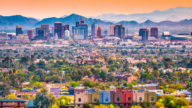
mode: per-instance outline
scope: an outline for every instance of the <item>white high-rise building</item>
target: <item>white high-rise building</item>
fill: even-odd
[[[69,30],[65,30],[65,36],[68,36],[69,38],[70,34]]]
[[[69,30],[65,30],[65,39],[69,39],[70,33],[70,31]]]

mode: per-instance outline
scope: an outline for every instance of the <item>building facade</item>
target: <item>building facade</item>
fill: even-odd
[[[64,39],[64,34],[63,35],[64,31],[62,32],[62,30],[64,30],[64,27],[62,27],[62,23],[61,22],[57,22],[54,24],[54,37],[56,33],[58,35],[58,39]],[[63,29],[62,28],[63,28]]]
[[[119,37],[120,39],[124,39],[125,35],[125,27],[123,25],[119,24],[115,26],[114,29],[114,33],[115,37]]]
[[[29,40],[32,40],[33,38],[33,30],[27,30],[27,35],[29,36]]]
[[[76,22],[76,26],[73,26],[72,29],[72,35],[74,39],[81,40],[86,40],[88,37],[88,25],[83,23],[85,22],[84,21],[80,19],[79,18],[79,22]]]
[[[156,104],[157,98],[156,93],[154,92],[145,91],[144,98],[144,99],[146,102],[150,102],[151,104],[150,108],[156,108]]]
[[[114,36],[114,29],[115,25],[109,25],[109,34],[110,36]]]
[[[92,37],[96,37],[97,35],[98,25],[96,24],[92,24],[91,27],[91,35]]]
[[[96,90],[96,91],[88,94],[88,103],[91,104],[95,104],[100,98],[99,90]]]
[[[110,99],[110,93],[109,92],[99,91],[100,96],[99,100],[101,104],[107,104],[111,102]]]
[[[149,29],[140,29],[139,32],[139,36],[143,37],[142,38],[142,41],[148,40],[149,34]]]
[[[115,106],[119,106],[122,105],[122,93],[121,92],[111,91],[110,92],[111,103],[114,103]]]
[[[97,31],[97,36],[98,38],[102,38],[102,28],[100,26]]]
[[[23,26],[17,26],[16,29],[16,36],[20,35],[18,34],[23,34],[22,27]]]
[[[76,107],[77,106],[79,108],[83,108],[83,105],[86,103],[88,103],[88,92],[86,91],[81,91],[79,92],[75,92],[75,97],[74,101],[75,99],[74,103]]]
[[[158,36],[158,28],[157,27],[153,27],[152,29],[151,27],[151,37],[155,37],[157,40]]]

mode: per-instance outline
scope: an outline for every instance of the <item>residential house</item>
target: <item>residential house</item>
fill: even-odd
[[[114,103],[115,106],[119,106],[122,105],[122,93],[121,92],[111,91],[110,92],[111,103]]]
[[[135,85],[131,86],[134,88],[135,87],[140,87],[141,89],[150,90],[155,90],[159,89],[159,87],[158,83],[154,84],[149,84],[141,85],[143,84]]]
[[[64,95],[65,96],[70,99],[71,99],[72,103],[74,103],[73,99],[74,101],[74,90],[75,89],[71,88],[66,89],[68,88],[62,88],[60,91],[60,96]]]
[[[143,102],[144,100],[144,91],[146,90],[143,89],[139,89],[141,90],[135,90],[131,91],[133,92],[133,102],[137,103],[138,104],[140,103],[138,102]]]
[[[77,106],[79,108],[83,108],[83,104],[88,103],[88,92],[86,91],[82,91],[78,92],[75,92],[74,96],[75,94],[74,98],[75,96],[74,101],[75,99],[74,103],[76,107]]]
[[[133,93],[131,91],[120,89],[115,90],[118,92],[121,92],[122,94],[122,104],[124,107],[125,108],[129,108],[130,107],[132,102],[133,102]]]
[[[150,108],[156,108],[156,104],[157,98],[156,93],[154,92],[145,91],[144,98],[144,99],[146,102],[150,102],[151,104]]]
[[[119,76],[115,76],[115,77],[117,81],[117,82],[121,82],[123,80],[127,81],[127,83],[131,83],[132,81],[137,80],[137,77],[136,77],[132,75],[117,75]]]
[[[59,98],[60,93],[59,90],[60,92],[60,87],[51,87],[49,91],[51,92],[49,93],[53,93],[53,95],[57,98]]]
[[[16,96],[19,98],[21,98],[25,95],[29,95],[31,98],[34,94],[35,95],[38,93],[34,90],[23,90],[21,91],[19,90],[16,91]]]
[[[101,104],[107,104],[111,102],[110,99],[110,93],[109,92],[99,91],[100,96],[99,100]]]
[[[96,91],[88,94],[88,103],[91,104],[95,104],[100,98],[99,90],[96,90]]]
[[[17,107],[21,108],[25,108],[26,106],[26,100],[14,99],[0,99],[0,108],[17,108]]]

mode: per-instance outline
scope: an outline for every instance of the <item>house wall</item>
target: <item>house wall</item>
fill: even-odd
[[[138,92],[138,90],[134,90],[132,91],[133,93],[133,102],[139,103],[139,102],[143,102],[144,100],[144,91],[142,92]],[[140,98],[141,96],[142,100],[140,101]]]
[[[13,107],[16,106],[26,106],[25,102],[0,102],[0,105],[5,106]]]
[[[133,76],[128,77],[127,79],[127,83],[131,83],[133,80],[137,80],[138,78],[132,75]]]
[[[122,95],[122,103],[124,107],[125,108],[129,108],[130,107],[133,100],[133,93],[130,91],[123,90],[121,91]]]
[[[97,100],[101,99],[100,98],[99,90],[96,90],[96,92],[91,92],[93,93],[88,94],[88,103],[93,104],[94,104],[98,101]],[[95,99],[96,99],[96,100],[95,101]]]
[[[119,105],[117,106],[122,105],[122,93],[120,92],[111,91],[110,93],[111,97],[111,102],[115,104],[116,107],[117,105]],[[118,101],[118,99],[119,99],[119,100]]]
[[[157,97],[155,92],[153,92],[145,91],[145,95],[144,98],[146,102],[150,102],[151,103],[151,107],[149,108],[156,108],[156,102],[157,98],[156,100]],[[152,99],[153,97],[153,101]]]
[[[101,102],[99,103],[105,104],[110,103],[110,93],[109,92],[99,91],[100,97],[99,101]],[[107,99],[108,99],[108,100],[107,101]]]
[[[82,92],[76,92],[75,94],[75,98],[76,102],[75,100],[75,106],[80,107],[78,108],[83,108],[83,104],[88,103],[88,93],[84,91]],[[80,101],[79,102],[79,100],[80,100]]]

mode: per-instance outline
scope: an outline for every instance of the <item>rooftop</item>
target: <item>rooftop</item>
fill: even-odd
[[[26,102],[26,100],[14,99],[0,99],[0,102]]]

